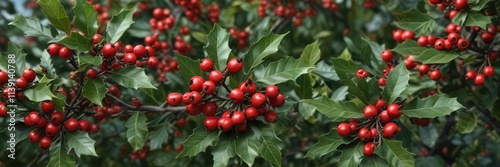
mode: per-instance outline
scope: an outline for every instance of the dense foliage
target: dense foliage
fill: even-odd
[[[270,166],[493,166],[500,163],[500,117],[498,53],[500,49],[500,1],[482,0],[281,0],[167,0],[163,1],[119,0],[23,0],[0,2],[1,13],[0,22],[0,89],[3,95],[0,101],[0,135],[1,141],[0,166]]]

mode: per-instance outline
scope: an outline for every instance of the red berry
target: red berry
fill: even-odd
[[[456,0],[454,4],[454,5],[457,10],[461,10],[463,9],[467,6],[468,0]]]
[[[375,149],[374,144],[373,142],[367,142],[369,143],[365,143],[363,150],[364,154],[368,156],[374,155],[373,154]]]
[[[49,114],[50,113],[54,110],[54,105],[53,101],[49,100],[48,100],[41,102],[41,110],[45,113]]]
[[[219,128],[220,129],[224,132],[226,132],[230,131],[233,125],[233,123],[231,119],[232,118],[226,117],[222,117],[218,120],[217,124]]]
[[[430,35],[426,38],[428,39],[428,44],[432,46],[434,46],[435,43],[437,39],[437,37],[432,35]]]
[[[393,58],[393,53],[389,50],[384,50],[381,55],[382,60],[385,62],[391,62]]]
[[[456,44],[460,38],[460,35],[458,33],[452,32],[453,33],[449,33],[447,39],[448,40],[452,43],[450,44]]]
[[[413,55],[407,55],[409,56],[405,57],[404,64],[405,62],[405,66],[407,69],[411,69],[415,68],[416,64],[417,66],[417,62],[413,61],[414,57]]]
[[[8,73],[4,71],[0,71],[0,86],[5,84],[8,83],[8,79],[9,79]]]
[[[394,30],[392,33],[393,37],[393,39],[397,42],[403,41],[402,36],[402,35],[404,31],[400,29],[396,29],[398,30]]]
[[[191,104],[196,105],[201,103],[202,101],[203,96],[202,96],[200,92],[196,91],[192,91],[191,94]]]
[[[133,53],[138,57],[136,58],[141,58],[147,56],[147,52],[145,47],[143,46],[145,45],[138,44],[140,45],[136,45],[133,50]]]
[[[60,130],[60,126],[55,124],[51,122],[47,124],[45,128],[45,131],[47,135],[48,136],[52,137],[58,134]]]
[[[399,129],[398,125],[392,122],[390,122],[386,124],[383,129],[383,136],[386,138],[390,138],[394,137],[394,136],[399,130]]]
[[[442,50],[446,47],[444,46],[445,44],[445,40],[443,39],[437,39],[434,44],[434,48],[438,50]]]
[[[41,137],[38,131],[39,130],[33,130],[28,134],[28,138],[31,143],[34,143],[39,142]]]
[[[107,43],[103,46],[102,51],[102,55],[106,58],[111,58],[115,56],[118,50],[118,49],[114,44],[110,43]]]
[[[374,105],[379,111],[381,111],[383,107],[384,109],[387,105],[385,101],[386,100],[381,99],[377,99]]]
[[[216,87],[215,83],[214,83],[211,81],[205,81],[202,86],[202,88],[203,92],[207,94],[211,94],[215,93],[216,89]]]
[[[203,85],[205,81],[201,76],[194,76],[190,79],[189,84],[189,86],[192,91],[201,91],[203,87]]]
[[[77,130],[78,128],[78,124],[79,124],[78,120],[74,119],[75,118],[71,118],[67,120],[66,121],[64,124],[64,129],[65,127],[66,131],[71,132],[73,132]]]
[[[170,93],[167,97],[167,101],[168,105],[173,106],[177,106],[181,103],[183,98],[182,95],[182,94],[174,92],[172,93]]]
[[[412,31],[406,30],[402,33],[402,36],[401,37],[403,41],[405,40],[414,39],[414,35],[415,35]]]
[[[182,95],[182,99],[183,103],[187,105],[191,103],[192,101],[191,96],[192,98],[191,93],[192,92],[186,92]]]
[[[369,75],[367,71],[363,69],[359,69],[356,74],[356,77],[359,78],[363,79],[368,77]]]
[[[239,111],[235,111],[231,116],[231,120],[233,123],[233,125],[239,125],[243,123],[246,119],[244,112]]]
[[[428,37],[424,35],[421,35],[418,39],[417,41],[420,46],[427,46],[428,42]]]
[[[438,80],[441,78],[441,74],[439,70],[435,69],[436,70],[432,70],[429,74],[430,79],[437,81]]]
[[[276,98],[279,94],[279,88],[277,86],[273,85],[270,85],[266,87],[266,91],[265,92],[267,97],[272,98]]]
[[[252,106],[258,108],[262,106],[267,100],[266,96],[262,93],[257,93],[253,94],[250,101],[251,101]]]
[[[156,68],[157,67],[159,62],[157,58],[152,56],[153,57],[149,57],[147,61],[147,63],[148,67],[152,68]]]
[[[68,59],[72,57],[73,56],[73,52],[72,50],[65,46],[63,47],[59,50],[59,56],[62,58],[67,60]]]
[[[50,121],[56,125],[58,125],[62,124],[64,120],[64,116],[62,112],[54,112],[51,114]]]
[[[252,120],[256,119],[259,115],[259,111],[254,107],[250,107],[252,106],[248,107],[244,110],[244,113],[247,120]]]
[[[386,78],[379,78],[378,81],[379,86],[383,86],[382,87],[386,85],[387,81],[386,82]]]
[[[244,93],[238,88],[236,88],[232,90],[231,91],[229,94],[229,98],[236,104],[237,104],[241,103],[244,99]]]
[[[137,56],[133,53],[126,53],[123,59],[124,63],[129,65],[133,65],[136,64],[137,60]]]
[[[7,116],[7,108],[5,104],[1,103],[0,104],[0,117],[4,117]]]
[[[402,111],[399,105],[397,104],[390,104],[387,108],[387,113],[392,119],[396,119],[400,117],[402,115]]]
[[[210,116],[205,119],[204,124],[208,131],[213,131],[217,129],[218,125],[218,123],[219,119],[215,116]]]
[[[460,38],[457,43],[457,47],[461,50],[465,50],[469,47],[469,43],[467,39],[463,38]]]
[[[425,64],[421,64],[418,68],[418,70],[421,76],[422,75],[426,75],[430,70],[430,69],[429,65]]]
[[[210,72],[209,76],[209,80],[216,84],[216,85],[220,83],[221,83],[221,82],[224,78],[224,76],[222,72],[218,70],[214,70]]]
[[[429,3],[433,5],[439,4],[443,1],[441,0],[429,0]]]
[[[201,60],[200,63],[200,67],[202,71],[209,72],[213,70],[214,66],[214,65],[213,61],[209,58],[205,58]]]
[[[48,136],[44,136],[40,141],[40,145],[42,149],[46,150],[46,149],[50,148],[50,147],[52,143],[52,138]]]
[[[79,121],[78,124],[78,128],[82,131],[88,132],[90,130],[90,126],[91,126],[89,121],[84,119],[83,119]]]
[[[486,77],[482,74],[477,74],[475,78],[474,77],[474,82],[477,86],[481,86],[485,84],[484,83],[486,79]]]
[[[281,93],[275,98],[269,98],[269,103],[270,101],[271,106],[276,107],[281,107],[285,102],[285,98]]]
[[[57,43],[53,43],[49,45],[47,49],[47,52],[50,54],[48,55],[54,56],[58,56],[61,49],[61,45],[55,44]]]
[[[370,105],[366,106],[363,110],[363,112],[366,118],[368,119],[372,117],[374,117],[378,115],[378,109],[373,105]]]
[[[467,72],[465,76],[466,80],[474,80],[476,76],[476,72],[474,70],[471,70],[467,71]]]
[[[98,75],[98,74],[97,70],[93,69],[89,69],[87,72],[87,77],[92,79],[97,77]]]
[[[218,105],[214,102],[207,102],[202,104],[202,111],[204,115],[209,116],[214,116],[216,114],[218,107]]]
[[[483,74],[485,77],[489,77],[493,76],[495,72],[495,68],[492,66],[485,66],[483,70]]]
[[[26,82],[26,79],[22,78],[18,78],[16,81],[16,84],[18,88],[23,89],[27,88],[29,84],[27,80]]]
[[[483,42],[487,43],[491,43],[494,39],[494,35],[493,34],[486,31],[482,33],[481,37],[483,41]]]
[[[372,137],[370,129],[369,131],[367,127],[363,127],[358,131],[358,135],[359,139],[364,141],[366,140],[370,140]]]
[[[34,70],[30,68],[28,68],[24,70],[22,74],[22,76],[25,80],[29,82],[33,82],[35,80],[36,76],[36,74]]]
[[[345,137],[350,135],[351,133],[351,127],[349,123],[340,123],[337,128],[337,131],[340,136]]]
[[[377,128],[374,128],[370,129],[370,131],[372,138],[376,138],[378,136],[378,132]]]
[[[237,73],[241,71],[243,67],[243,62],[242,60],[237,58],[232,58],[234,59],[229,60],[227,64],[227,70],[231,73]]]
[[[99,125],[95,124],[93,124],[90,126],[90,130],[88,131],[90,134],[98,132],[100,130]]]
[[[92,43],[95,44],[96,44],[100,43],[102,39],[102,35],[100,34],[95,34],[92,39]]]
[[[200,114],[202,111],[202,105],[200,104],[189,104],[186,106],[186,110],[188,114],[193,116],[196,115]]]
[[[388,115],[387,110],[382,111],[379,115],[380,119],[382,123],[387,123],[392,122],[392,118]]]
[[[273,110],[269,110],[265,113],[264,114],[264,119],[267,121],[265,122],[271,123],[275,123],[277,120],[277,113]]]

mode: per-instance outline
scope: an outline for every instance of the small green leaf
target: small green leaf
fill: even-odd
[[[137,89],[140,88],[155,88],[151,83],[151,82],[150,78],[146,75],[143,68],[139,68],[134,66],[130,66],[130,67],[123,68],[113,71],[111,78],[116,82],[121,85],[125,87]]]
[[[179,71],[182,77],[187,81],[188,81],[194,76],[200,75],[202,76],[207,75],[201,69],[198,61],[193,60],[190,58],[185,56],[179,55],[177,55],[177,58],[179,66]]]
[[[101,65],[103,61],[101,56],[93,56],[89,54],[84,54],[80,53],[82,54],[78,54],[78,70],[76,71],[80,72],[85,71],[88,67],[95,66],[99,66]]]
[[[187,156],[190,157],[194,156],[201,152],[204,152],[207,148],[208,147],[213,145],[217,140],[219,135],[219,131],[207,131],[205,127],[199,126],[193,130],[193,132],[183,143],[183,151],[176,157],[178,158]]]
[[[206,44],[208,41],[207,36],[208,35],[202,32],[196,31],[192,32],[191,33],[191,34],[193,37],[195,39],[201,42],[201,43]]]
[[[386,160],[391,166],[404,167],[411,167],[415,166],[414,161],[413,154],[408,151],[404,148],[402,147],[402,143],[401,141],[391,140],[384,139],[381,144],[381,146],[375,149],[375,153]]]
[[[64,167],[75,166],[75,162],[74,158],[70,155],[62,151],[63,147],[61,146],[61,142],[57,142],[57,144],[53,143],[53,144],[50,148],[50,157],[49,162],[47,165],[47,167]]]
[[[319,43],[316,39],[316,41],[306,46],[299,59],[299,61],[303,62],[310,65],[313,65],[317,63],[321,57],[321,51],[319,47]]]
[[[75,14],[74,23],[75,27],[84,33],[85,37],[88,39],[92,39],[92,38],[97,32],[98,27],[97,23],[98,19],[97,18],[98,14],[95,8],[89,3],[85,0],[76,0],[76,4],[73,10]]]
[[[453,23],[461,27],[463,26],[467,18],[468,14],[467,12],[459,12],[458,14],[453,17],[452,22]]]
[[[341,150],[343,152],[342,153],[339,159],[339,165],[337,166],[348,167],[358,167],[362,160],[363,160],[364,154],[363,152],[364,142],[358,141],[358,142],[348,145],[347,147]]]
[[[372,52],[372,56],[376,58],[379,62],[380,61],[382,60],[380,54],[384,51],[384,47],[377,43],[368,39],[362,38],[362,40],[366,42],[370,48]]]
[[[237,137],[239,138],[235,140],[237,141],[233,143],[235,148],[236,153],[248,166],[252,166],[255,160],[255,159],[259,154],[259,145],[262,143],[259,143],[257,137],[253,131],[254,130],[247,129],[247,132],[246,132]]]
[[[53,66],[51,57],[47,51],[48,50],[44,50],[41,55],[40,62],[40,66],[44,68],[50,78],[56,78],[57,76],[55,69]]]
[[[476,128],[477,124],[477,115],[474,113],[476,112],[461,112],[455,117],[457,121],[456,127],[455,125],[456,130],[462,134],[466,134],[470,133]]]
[[[426,50],[426,48],[419,45],[416,41],[412,40],[406,40],[406,41],[397,45],[392,51],[399,53],[404,56],[411,55],[415,55],[417,56],[421,54]]]
[[[427,98],[422,99],[418,98],[415,98],[407,104],[403,105],[403,114],[409,117],[422,118],[433,118],[448,115],[452,112],[464,107],[458,102],[456,98],[449,98],[442,95],[435,95]]]
[[[444,64],[449,62],[458,57],[459,57],[459,54],[457,52],[451,51],[439,51],[433,48],[428,48],[430,49],[427,49],[418,56],[415,57],[414,60],[419,62],[423,64]]]
[[[342,144],[348,144],[350,141],[343,137],[342,137],[338,134],[336,129],[332,129],[327,133],[319,137],[318,142],[314,144],[304,157],[315,158],[320,158],[325,155],[331,152],[336,151],[338,147]]]
[[[382,95],[385,101],[389,104],[393,103],[395,99],[401,95],[401,93],[405,91],[408,86],[408,83],[410,79],[409,71],[406,68],[404,63],[401,63],[398,65],[392,70],[390,72],[387,79],[387,83],[383,90]]]
[[[101,79],[88,79],[86,83],[83,85],[83,89],[82,93],[84,97],[88,99],[93,103],[97,105],[102,106],[102,99],[104,98],[107,91],[104,81]]]
[[[24,96],[30,100],[36,102],[41,102],[46,100],[50,100],[54,97],[56,97],[57,96],[53,95],[46,82],[45,84],[40,83],[23,91]]]
[[[255,82],[260,82],[269,85],[273,85],[285,82],[290,80],[295,81],[300,75],[305,74],[311,72],[315,67],[304,62],[293,58],[287,57],[271,63],[266,67],[264,69],[261,73],[257,74],[258,78]]]
[[[97,156],[96,152],[94,147],[95,141],[90,138],[87,132],[79,131],[74,131],[76,132],[66,133],[65,136],[67,138],[68,152],[68,153],[73,149],[78,157],[80,157],[80,155],[88,155]]]
[[[71,30],[70,25],[69,17],[67,15],[65,11],[64,6],[61,5],[60,1],[56,0],[39,0],[36,2],[40,5],[41,9],[41,10],[51,23],[54,27],[64,32],[69,34]]]
[[[214,147],[212,152],[214,164],[213,166],[216,167],[224,167],[228,166],[228,162],[230,158],[234,157],[236,155],[235,148],[235,140],[236,140],[234,135],[225,133],[222,133],[219,137],[219,139],[216,146]]]
[[[487,16],[482,13],[483,12],[475,11],[470,11],[469,13],[468,11],[467,17],[464,24],[466,25],[464,26],[478,26],[482,28],[483,29],[487,29],[487,26],[491,24],[491,16]]]
[[[147,139],[148,134],[148,130],[146,122],[147,122],[147,118],[144,114],[137,112],[136,112],[132,114],[130,118],[126,121],[125,126],[127,130],[126,132],[126,136],[127,140],[134,150],[138,150],[142,148]]]
[[[256,126],[251,126],[252,129],[255,134],[260,137],[259,143],[261,143],[259,152],[261,157],[262,157],[267,161],[277,166],[281,166],[282,155],[280,150],[279,145],[281,141],[276,135],[276,134],[272,127],[268,124],[260,124]]]
[[[433,32],[436,29],[437,25],[435,20],[430,16],[428,14],[422,13],[415,9],[411,9],[410,11],[403,14],[403,19],[397,23],[398,27],[402,28],[403,29],[410,30],[418,34],[429,34]]]
[[[316,65],[316,69],[312,72],[320,76],[324,79],[327,80],[338,81],[339,79],[339,77],[332,65],[328,64],[325,61],[321,60],[323,61],[319,61]]]
[[[106,41],[113,43],[117,42],[130,27],[134,22],[133,19],[133,14],[135,11],[135,5],[133,8],[127,9],[123,9],[116,15],[112,17],[107,26],[106,33]]]
[[[297,85],[294,85],[294,88],[295,92],[300,99],[311,99],[313,96],[313,86],[314,82],[311,76],[311,74],[303,74],[298,77],[296,81]]]
[[[244,66],[243,65],[243,70],[244,74],[249,75],[254,68],[262,63],[265,58],[277,52],[282,39],[287,35],[285,34],[277,35],[272,33],[270,34],[265,36],[260,39],[255,43],[251,45],[243,60]]]
[[[487,4],[492,1],[490,0],[474,0],[474,1],[471,5],[471,10],[475,11],[479,11],[483,9],[486,5]]]
[[[209,58],[214,62],[215,68],[221,71],[225,70],[226,66],[231,50],[229,47],[229,38],[230,36],[228,32],[217,24],[215,24],[213,28],[209,33],[207,36],[207,40],[208,38],[207,44],[204,48],[207,53]]]
[[[40,21],[36,18],[31,17],[27,17],[20,15],[16,15],[13,21],[9,23],[9,25],[13,25],[23,31],[26,36],[30,36],[37,37],[50,40],[53,39],[52,33],[51,32],[49,28],[43,26]]]
[[[348,61],[352,60],[352,54],[350,53],[348,48],[344,48],[344,49],[340,56],[337,58],[342,59],[346,61]]]
[[[91,49],[92,45],[91,38],[87,38],[81,35],[77,32],[71,32],[70,36],[66,36],[57,42],[58,44],[66,46],[71,49],[80,52],[88,51]]]
[[[169,134],[168,125],[170,124],[164,124],[166,125],[161,125],[160,127],[156,129],[151,131],[149,134],[150,144],[151,150],[161,149],[159,148],[161,148],[163,144],[168,142]]]
[[[308,99],[301,101],[303,102],[316,107],[318,111],[325,115],[329,118],[333,120],[343,120],[353,118],[360,118],[364,117],[364,116],[361,109],[352,102],[334,101],[331,100],[326,97],[327,96],[323,96],[319,99]]]
[[[380,157],[376,155],[371,155],[373,156],[365,156],[362,161],[360,165],[361,166],[379,167],[385,167],[390,166],[387,161],[386,161]]]

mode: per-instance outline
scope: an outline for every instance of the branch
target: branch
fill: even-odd
[[[430,153],[434,155],[438,155],[442,157],[448,164],[452,164],[456,161],[453,158],[443,154],[441,150],[445,146],[445,142],[447,142],[447,139],[452,128],[454,127],[455,123],[455,117],[456,113],[455,112],[448,116],[446,116],[446,122],[434,145],[434,146],[430,151]]]
[[[185,106],[171,107],[167,107],[155,106],[151,105],[139,106],[140,107],[133,106],[110,94],[108,93],[107,92],[106,96],[115,102],[129,109],[131,109],[140,112],[180,112],[185,110]]]

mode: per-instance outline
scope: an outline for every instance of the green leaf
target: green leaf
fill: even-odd
[[[135,5],[133,8],[127,9],[123,9],[116,15],[112,17],[107,26],[106,33],[106,41],[113,43],[117,42],[122,36],[130,27],[134,22],[133,19],[133,14],[135,11]]]
[[[408,86],[408,83],[410,79],[409,71],[407,70],[405,64],[401,63],[398,65],[392,70],[390,72],[387,79],[387,83],[383,90],[382,95],[383,99],[389,104],[393,103],[395,99],[401,95],[401,93],[405,91]]]
[[[316,69],[312,72],[320,76],[324,79],[327,80],[338,81],[339,79],[339,78],[335,70],[332,65],[328,64],[324,61],[319,61],[316,65]]]
[[[101,65],[103,61],[101,56],[93,56],[89,54],[78,54],[78,70],[76,71],[80,72],[85,71],[88,67],[95,66],[99,67]]]
[[[87,132],[79,131],[74,131],[76,132],[66,133],[65,136],[67,138],[68,152],[72,150],[73,149],[78,157],[80,157],[80,155],[90,155],[98,157],[97,156],[97,155],[94,148],[95,141],[90,138]]]
[[[343,137],[342,137],[338,134],[336,129],[332,129],[327,133],[319,137],[318,142],[314,144],[304,157],[315,158],[320,158],[325,155],[331,152],[336,151],[338,147],[342,144],[348,144],[350,141]]]
[[[0,63],[5,63],[1,65],[4,71],[8,71],[8,65],[15,66],[15,72],[16,76],[22,76],[22,73],[26,67],[26,55],[23,51],[22,48],[20,48],[15,44],[11,42],[10,41],[7,47],[7,51],[1,58],[5,60],[6,61],[0,61]]]
[[[299,59],[299,61],[306,63],[306,64],[313,65],[317,63],[321,57],[321,51],[319,47],[319,43],[316,39],[316,41],[306,46]]]
[[[152,130],[149,134],[150,144],[151,150],[161,149],[163,144],[168,142],[169,135],[168,124],[166,124],[161,126],[158,129],[154,130]]]
[[[69,34],[71,30],[70,25],[69,17],[67,15],[65,11],[64,6],[61,5],[60,1],[56,0],[39,0],[36,2],[40,5],[41,9],[41,10],[51,23],[54,27],[64,32]]]
[[[201,42],[201,43],[206,44],[208,41],[207,36],[208,35],[202,32],[196,31],[192,32],[191,33],[191,34],[193,37],[195,39]]]
[[[260,82],[269,85],[273,85],[285,82],[290,80],[295,81],[300,75],[305,74],[311,72],[314,68],[314,66],[306,63],[302,61],[289,57],[270,63],[267,67],[264,67],[264,70],[255,75],[259,77],[255,82]]]
[[[417,34],[430,34],[435,30],[437,26],[436,22],[432,17],[427,14],[420,12],[419,11],[415,9],[411,9],[410,11],[405,13],[402,15],[403,19],[397,23],[397,26],[403,29],[410,30],[416,33]]]
[[[468,12],[459,12],[458,14],[453,17],[452,22],[453,23],[461,27],[463,26],[468,16]]]
[[[107,91],[107,89],[103,80],[101,79],[88,79],[86,83],[83,85],[83,89],[82,93],[84,97],[91,101],[93,103],[97,105],[102,106],[102,99],[104,98]]]
[[[455,125],[456,130],[462,134],[466,134],[470,133],[476,128],[477,124],[477,115],[474,113],[476,112],[461,112],[455,117],[457,121],[456,127]]]
[[[183,151],[176,157],[178,158],[187,156],[190,157],[194,156],[201,152],[204,152],[207,148],[208,147],[213,145],[217,140],[219,135],[219,131],[207,131],[205,127],[199,126],[193,130],[193,132],[183,143]]]
[[[430,49],[427,49],[418,56],[415,57],[414,60],[419,62],[423,64],[444,64],[449,62],[458,57],[459,57],[459,54],[457,52],[451,51],[439,51],[433,48],[428,48]]]
[[[207,53],[209,58],[214,62],[215,68],[216,69],[223,71],[226,67],[231,50],[229,47],[229,38],[230,36],[228,32],[217,24],[215,24],[213,28],[209,33],[207,36],[207,40],[208,38],[207,44],[204,48]]]
[[[349,94],[359,98],[363,103],[369,104],[375,101],[379,92],[379,87],[376,81],[374,80],[367,81],[363,79],[359,79],[355,77],[356,73],[360,68],[356,63],[351,60],[346,60],[339,58],[335,58],[331,60],[333,60],[333,64],[336,72],[341,81],[348,87]]]
[[[348,48],[344,48],[344,49],[340,56],[337,58],[342,59],[346,61],[348,61],[352,60],[352,54],[350,53]]]
[[[55,69],[53,66],[51,57],[47,51],[48,50],[44,50],[41,55],[40,61],[40,66],[44,68],[45,69],[47,73],[50,78],[56,78],[57,76]]]
[[[86,38],[88,39],[92,39],[92,38],[97,32],[98,26],[97,22],[98,20],[97,18],[98,14],[95,8],[85,0],[76,0],[76,4],[74,8],[73,9],[75,17],[74,20],[74,24],[76,28],[83,32]]]
[[[392,51],[399,53],[404,56],[411,55],[415,55],[417,56],[421,54],[426,50],[426,48],[421,46],[414,40],[406,40],[406,41],[397,45]]]
[[[140,88],[155,88],[151,83],[151,82],[150,78],[146,75],[143,68],[139,68],[134,66],[130,66],[130,67],[123,68],[113,71],[111,78],[116,82],[121,85],[125,87],[137,89]]]
[[[71,32],[70,36],[66,36],[57,42],[58,44],[66,46],[71,49],[80,52],[88,51],[91,49],[92,45],[91,38],[87,38],[81,35],[77,32]]]
[[[301,75],[297,78],[296,83],[299,85],[294,85],[294,88],[295,92],[300,99],[311,99],[313,96],[313,90],[312,85],[313,87],[314,82],[310,74],[305,74]]]
[[[343,120],[353,118],[360,118],[364,117],[363,113],[361,111],[363,110],[358,107],[352,102],[337,101],[333,101],[329,99],[325,96],[323,96],[319,99],[308,99],[301,101],[303,102],[312,105],[316,107],[318,111],[325,115],[329,118],[336,121],[341,120]]]
[[[486,5],[487,4],[492,1],[490,0],[473,0],[475,1],[471,4],[471,8],[470,9],[474,11],[479,11],[483,9]],[[478,1],[480,2],[477,2]]]
[[[45,84],[40,83],[23,91],[24,96],[30,100],[34,102],[41,102],[46,100],[50,100],[54,97],[56,97],[57,96],[53,95],[46,82]]]
[[[49,28],[43,26],[40,21],[36,18],[31,17],[27,17],[20,15],[16,15],[13,21],[9,23],[9,25],[13,25],[17,27],[19,29],[23,31],[26,36],[30,36],[37,37],[50,40],[53,39],[52,33],[51,32]]]
[[[287,35],[285,34],[277,35],[272,33],[270,34],[265,36],[260,39],[255,43],[251,45],[243,60],[244,66],[243,65],[243,70],[244,74],[249,75],[254,68],[262,63],[265,58],[277,52],[282,39]]]
[[[147,116],[141,113],[137,112],[132,114],[130,118],[126,121],[125,126],[127,130],[126,132],[126,136],[127,140],[134,150],[138,150],[142,148],[147,139],[148,132],[147,123]]]
[[[276,135],[276,134],[272,127],[268,124],[260,124],[256,126],[251,126],[252,129],[255,134],[260,137],[259,143],[261,143],[260,146],[259,152],[261,157],[262,157],[267,161],[277,166],[281,166],[282,155],[280,150],[279,145],[281,141]]]
[[[234,157],[236,155],[235,148],[235,136],[232,134],[222,133],[219,137],[219,139],[216,146],[214,147],[212,152],[214,164],[213,166],[216,167],[224,167],[228,166],[228,162],[230,158]]]
[[[364,154],[363,152],[364,142],[359,141],[357,142],[349,145],[345,148],[341,150],[343,152],[342,153],[339,159],[339,165],[337,166],[348,167],[358,167],[362,160],[363,160]]]
[[[376,155],[371,155],[373,156],[365,156],[362,161],[360,165],[361,166],[379,167],[385,167],[390,166],[387,161],[386,161],[380,157]]]
[[[435,167],[445,167],[450,166],[439,156],[437,155],[435,156],[419,157],[415,159],[415,166],[418,167],[428,167],[430,163],[431,164]]]
[[[61,146],[61,142],[57,142],[57,144],[52,145],[50,148],[50,157],[49,162],[47,165],[47,167],[64,167],[75,166],[75,162],[74,158],[70,155],[62,151],[63,147]]]
[[[419,97],[415,98],[407,104],[403,105],[403,112],[406,116],[410,117],[423,118],[433,118],[448,115],[452,112],[464,107],[458,102],[456,98],[449,98],[442,95],[436,95],[426,98],[422,99],[418,98]]]
[[[248,166],[252,166],[256,157],[259,155],[259,145],[262,143],[259,143],[257,137],[253,131],[254,130],[247,129],[247,132],[246,132],[237,137],[239,138],[233,143],[235,148],[236,153]]]
[[[381,144],[381,146],[375,149],[375,153],[386,160],[391,166],[404,167],[411,167],[415,166],[414,161],[413,154],[408,151],[402,147],[402,142],[400,141],[392,140],[388,140],[384,139]]]
[[[187,81],[188,81],[194,76],[200,75],[204,76],[206,74],[201,69],[198,61],[193,60],[190,58],[185,56],[179,55],[177,55],[177,58],[179,66],[179,71],[182,77]]]
[[[362,38],[362,40],[366,42],[370,48],[372,52],[373,57],[374,57],[379,61],[381,61],[382,60],[380,54],[381,56],[381,54],[384,50],[384,48],[379,44],[375,42],[368,39]]]
[[[464,26],[478,26],[482,28],[483,29],[487,29],[487,26],[491,24],[491,16],[487,16],[482,13],[483,12],[475,11],[470,11],[469,13],[468,11],[467,17],[464,24],[466,25]]]

